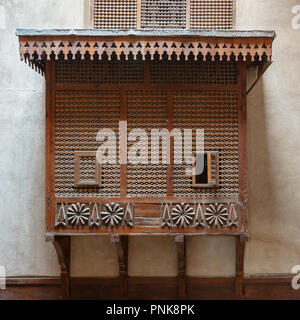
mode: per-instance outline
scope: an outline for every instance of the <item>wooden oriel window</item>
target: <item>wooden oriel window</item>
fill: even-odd
[[[178,35],[179,31],[135,31],[135,36],[130,32],[92,30],[18,30],[21,58],[46,76],[46,139],[46,226],[48,235],[57,236],[87,234],[107,235],[150,234],[187,234],[247,236],[247,179],[246,134],[246,70],[250,61],[264,71],[271,64],[273,32],[267,31],[186,31]],[[167,153],[160,143],[152,145],[152,139],[139,139],[138,147],[140,159],[137,163],[131,161],[135,143],[129,136],[137,128],[142,128],[147,138],[157,133],[156,141],[160,141],[162,129],[173,133],[170,140],[170,161],[164,161]],[[103,141],[97,138],[101,129],[109,129],[114,133],[114,161],[101,162],[101,167],[96,161],[96,153]],[[197,152],[200,143],[204,150],[202,162],[204,170],[194,175],[194,185],[189,171],[193,151]],[[198,135],[197,129],[204,129],[203,137]],[[119,132],[127,132],[127,144],[123,136]],[[157,161],[150,156],[156,149]],[[196,167],[201,163],[196,154]],[[174,133],[177,128],[182,136]],[[124,163],[123,154],[129,160]]]
[[[118,250],[120,292],[123,297],[128,294],[128,235],[175,235],[178,253],[178,291],[180,297],[184,297],[186,292],[185,265],[185,235],[228,235],[237,237],[235,293],[242,297],[244,242],[248,236],[247,210],[248,206],[247,179],[247,101],[246,74],[248,65],[257,66],[258,77],[251,89],[271,63],[272,45],[275,33],[268,31],[209,31],[189,30],[185,32],[171,31],[135,31],[134,38],[131,31],[75,30],[16,30],[19,37],[21,59],[46,76],[46,152],[45,217],[47,238],[53,242],[60,262],[64,296],[69,296],[71,236],[96,235],[110,235]],[[103,141],[97,138],[101,129],[113,131],[116,161],[97,163],[96,152]],[[156,144],[154,148],[158,162],[150,162],[152,145],[147,138],[153,129],[174,132],[170,140],[170,161],[164,161],[167,152]],[[139,139],[140,161],[132,162],[131,149],[135,139],[124,139],[118,132],[129,134],[137,128],[142,128],[146,134],[146,139]],[[193,184],[189,170],[192,154],[201,144],[205,151],[194,153],[195,161]],[[204,139],[197,134],[197,129],[204,129]],[[175,134],[175,129],[179,129],[184,135]],[[112,3],[125,3],[125,1],[106,1]],[[156,141],[161,139],[157,132]]]
[[[91,18],[91,25],[97,29],[233,29],[235,22],[235,4],[236,0],[91,0],[92,11]]]

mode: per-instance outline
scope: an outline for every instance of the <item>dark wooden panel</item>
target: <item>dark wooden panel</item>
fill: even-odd
[[[6,282],[6,290],[0,290],[0,300],[53,300],[62,299],[62,293],[61,278],[56,278],[49,277],[47,278],[8,278]]]
[[[119,278],[71,278],[70,285],[71,299],[120,299],[120,282]]]
[[[208,300],[225,299],[252,299],[265,300],[269,299],[278,300],[300,300],[300,290],[293,290],[291,284],[291,277],[258,277],[244,278],[244,293],[243,297],[236,297],[234,288],[235,282],[234,278],[205,278],[187,277],[186,281],[187,287],[187,299],[192,299],[199,300],[204,299]],[[62,299],[62,290],[60,278],[46,277],[44,278],[7,278],[7,290],[0,290],[0,300],[35,299],[41,300],[46,299]],[[128,278],[128,297],[124,299],[178,299],[178,281],[177,277],[148,277],[136,277],[134,278]],[[71,299],[123,299],[120,295],[120,282],[119,278],[70,278],[70,287]]]
[[[190,299],[214,299],[212,300],[221,299],[235,299],[234,290],[234,278],[203,278],[187,277],[187,297]]]
[[[160,215],[161,208],[160,204],[154,204],[150,206],[148,206],[145,204],[135,204],[135,217],[141,216],[142,217],[159,217]]]
[[[128,298],[131,299],[176,299],[178,296],[178,283],[177,278],[159,278],[161,277],[154,278],[150,278],[144,277],[146,278],[129,278],[129,293]]]
[[[265,300],[300,300],[300,290],[293,290],[291,283],[292,278],[244,278],[244,295],[245,299],[250,299],[250,300],[254,299]]]

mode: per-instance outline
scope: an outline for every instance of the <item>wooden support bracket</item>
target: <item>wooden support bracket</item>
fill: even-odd
[[[47,236],[45,241],[49,241],[52,242],[56,251],[57,256],[59,265],[60,265],[61,271],[62,289],[63,293],[63,297],[64,299],[68,299],[70,295],[70,263],[71,241],[71,237],[69,236]]]
[[[120,278],[120,294],[123,298],[128,296],[128,236],[126,236],[112,235],[110,239],[111,239],[111,242],[115,243],[117,247],[118,255],[119,268]]]
[[[257,68],[257,77],[256,79],[251,86],[247,91],[247,95],[249,94],[261,78],[265,72],[269,67],[272,63],[271,61],[264,61],[260,63]]]
[[[236,297],[241,298],[243,297],[244,293],[243,294],[244,280],[244,256],[245,242],[249,240],[247,236],[239,236],[237,237],[236,238],[236,266],[235,287],[235,293]]]
[[[179,298],[185,298],[186,296],[186,267],[185,246],[185,239],[184,235],[178,235],[176,236],[175,237],[175,241],[177,245],[178,259],[178,294]]]

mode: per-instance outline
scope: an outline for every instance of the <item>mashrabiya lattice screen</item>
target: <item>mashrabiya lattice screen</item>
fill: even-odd
[[[119,127],[120,103],[120,93],[113,91],[57,91],[56,95],[55,126],[55,192],[57,197],[94,196],[120,196],[120,166],[118,163],[114,164],[103,164],[101,167],[101,186],[80,187],[76,187],[74,183],[74,159],[76,151],[96,151],[102,142],[96,142],[96,137],[99,130],[103,128],[111,128],[117,135]],[[80,170],[83,176],[89,172],[95,170],[94,162],[84,162],[85,170]],[[118,149],[118,138],[117,140],[117,151]]]
[[[94,28],[101,29],[135,29],[137,25],[137,0],[94,0]]]
[[[140,0],[140,2],[137,0],[95,0],[94,5],[94,27],[98,29],[135,29],[139,27],[143,29],[232,29],[234,22],[234,9],[235,0],[190,0],[190,2],[183,0]]]

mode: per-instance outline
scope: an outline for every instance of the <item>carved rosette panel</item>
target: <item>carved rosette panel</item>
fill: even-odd
[[[102,220],[104,224],[112,226],[118,226],[122,222],[124,214],[124,209],[117,203],[109,203],[105,205],[105,210],[101,212]]]
[[[67,214],[67,218],[71,225],[75,225],[77,226],[81,225],[85,225],[89,218],[90,213],[90,209],[84,204],[76,203],[78,204],[72,204],[68,209]]]
[[[214,226],[221,226],[225,224],[226,224],[228,217],[228,213],[227,208],[222,205],[224,204],[220,204],[216,203],[217,204],[210,204],[206,209],[205,217],[208,224]]]
[[[195,214],[193,209],[190,204],[186,204],[182,203],[181,204],[177,204],[173,209],[172,214],[172,220],[175,225],[182,227],[190,225],[193,222]]]
[[[184,228],[209,229],[210,228],[235,228],[239,227],[239,221],[237,211],[237,203],[203,203],[199,202],[179,203],[170,203],[166,202],[161,204],[160,215],[155,225],[153,218],[148,219],[145,216],[144,223],[146,227],[149,220],[149,226],[153,227],[170,229],[179,227]],[[140,227],[140,217],[137,218],[137,225],[135,225],[135,203],[112,203],[76,203],[70,204],[58,203],[56,207],[55,227],[87,226],[91,228],[114,227]],[[152,205],[149,202],[149,207]]]

